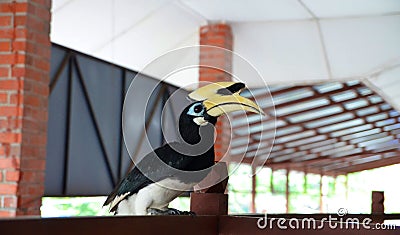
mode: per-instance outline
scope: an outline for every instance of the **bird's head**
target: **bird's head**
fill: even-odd
[[[214,83],[199,88],[188,95],[190,99],[195,101],[186,107],[180,115],[179,124],[179,132],[184,141],[192,145],[200,143],[201,139],[200,128],[207,137],[206,142],[210,139],[212,142],[214,133],[214,128],[208,128],[216,124],[218,117],[231,112],[240,110],[263,114],[264,114],[261,108],[255,103],[249,99],[239,95],[240,93],[245,87],[244,83],[228,82],[220,82]]]
[[[204,126],[209,123],[214,125],[217,121],[217,118],[228,113],[240,110],[263,114],[262,109],[255,103],[249,99],[239,95],[240,93],[245,87],[244,83],[226,82],[221,82],[217,83],[213,83],[200,88],[189,94],[189,99],[198,100],[185,108],[181,115],[181,119],[185,119],[190,120],[199,126]]]

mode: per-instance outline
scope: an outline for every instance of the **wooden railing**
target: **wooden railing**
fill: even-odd
[[[106,234],[108,235],[113,234],[117,235],[124,234],[262,234],[277,235],[296,234],[301,235],[309,234],[313,235],[324,233],[324,235],[335,234],[373,234],[394,235],[400,233],[399,227],[395,228],[389,227],[384,230],[379,230],[374,227],[374,223],[369,224],[370,228],[352,226],[346,227],[341,223],[333,222],[330,226],[328,221],[321,222],[324,218],[328,218],[329,214],[317,214],[310,215],[287,214],[283,215],[267,215],[268,219],[267,226],[263,227],[265,215],[227,216],[141,216],[119,217],[86,217],[64,218],[32,218],[0,219],[0,234],[4,235],[23,234],[41,234],[61,235],[94,234],[99,235]],[[290,228],[290,224],[295,225],[292,218],[302,219],[311,218],[317,220],[315,229],[311,226],[310,228],[304,227]],[[352,218],[356,218],[360,219],[371,218],[371,215],[347,215],[343,219]],[[400,219],[400,214],[393,215],[379,215],[380,219]],[[283,222],[278,222],[280,217]],[[335,228],[332,227],[336,224]]]

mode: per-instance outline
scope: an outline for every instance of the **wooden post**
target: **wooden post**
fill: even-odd
[[[319,201],[320,207],[320,213],[323,213],[324,212],[323,207],[323,176],[324,175],[320,174],[320,186],[319,184],[320,188],[320,203]]]
[[[256,167],[253,165],[251,165],[252,173],[252,192],[251,209],[251,213],[256,213],[256,201],[255,203],[256,197],[256,179],[257,181],[256,174]]]
[[[349,187],[348,182],[348,174],[346,174],[345,179],[345,198],[347,203],[348,201],[349,194],[348,185]]]
[[[271,168],[270,183],[270,190],[273,195],[275,193],[274,184],[274,180],[273,173],[274,175],[274,170],[275,169]]]
[[[379,215],[383,215],[384,213],[384,192],[382,191],[372,191],[372,197],[371,210],[372,218],[375,223],[382,223],[383,221],[382,217],[381,216],[379,220]]]
[[[190,210],[196,213],[196,215],[227,215],[228,213],[228,196],[227,194],[217,193],[204,193],[194,192],[189,196],[191,197]]]
[[[286,169],[286,191],[285,189],[286,197],[286,213],[289,213],[290,201],[290,196],[289,181],[289,176],[290,170],[288,169]]]
[[[305,170],[304,174],[304,178],[303,191],[304,194],[307,194],[307,186],[308,182],[307,177],[307,173]]]
[[[225,192],[227,186],[228,180],[228,172],[226,163],[220,161],[203,181],[198,184],[198,187],[195,187],[195,192],[191,193],[190,198],[191,196],[190,210],[194,212],[198,215],[228,215],[228,196]],[[220,182],[208,188],[200,190],[196,190],[199,188],[204,188],[203,186],[209,185],[216,181],[220,181]]]
[[[384,212],[384,192],[382,191],[372,191],[372,198],[371,213],[374,214],[383,214]]]
[[[336,188],[337,180],[337,176],[335,175],[333,179],[334,179],[333,188],[333,192],[332,192],[335,196],[336,192]]]

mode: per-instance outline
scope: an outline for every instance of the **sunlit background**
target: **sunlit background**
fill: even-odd
[[[337,213],[339,208],[346,208],[349,213],[371,213],[371,191],[385,191],[385,213],[400,213],[400,203],[398,203],[398,197],[400,190],[392,179],[399,176],[400,164],[389,166],[336,177],[323,176],[324,186],[322,190],[324,207],[320,208],[320,176],[315,174],[307,174],[306,185],[303,172],[290,171],[290,200],[289,213],[295,213]],[[286,170],[279,170],[272,172],[270,168],[263,168],[257,173],[256,213],[286,213],[286,200],[285,196],[286,182]],[[101,207],[107,197],[99,197],[73,197],[67,198],[47,197],[43,198],[41,212],[43,217],[84,216],[110,215],[107,207]],[[238,169],[230,174],[228,191],[229,197],[229,214],[251,213],[251,169],[249,165],[242,164],[239,168],[229,167]],[[170,207],[188,211],[190,207],[190,197],[180,197],[171,202]],[[271,189],[271,182],[274,183]]]

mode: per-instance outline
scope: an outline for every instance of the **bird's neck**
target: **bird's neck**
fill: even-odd
[[[212,125],[210,124],[206,126],[202,127],[196,124],[191,120],[180,120],[179,125],[179,132],[183,141],[191,145],[194,145],[199,144],[202,139],[203,138],[207,138],[207,140],[214,140],[214,129]],[[200,130],[201,127],[201,132]]]

